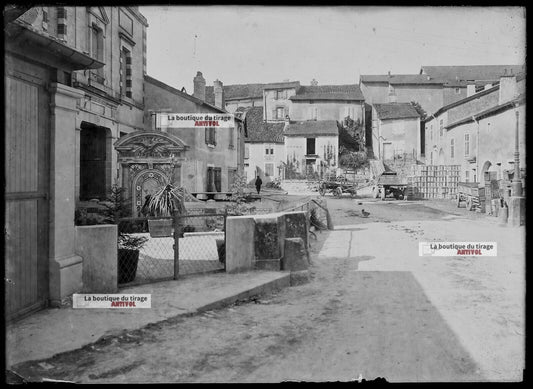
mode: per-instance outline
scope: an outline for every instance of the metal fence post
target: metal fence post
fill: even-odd
[[[179,239],[181,231],[181,220],[178,209],[173,212],[174,241],[174,275],[172,279],[177,280],[179,276]]]

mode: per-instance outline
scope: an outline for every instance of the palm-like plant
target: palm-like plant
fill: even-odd
[[[184,204],[185,194],[184,188],[178,188],[171,184],[168,184],[157,191],[156,193],[152,194],[148,203],[148,207],[149,211],[157,216],[171,216],[175,210],[178,210],[180,214],[184,214],[186,212]]]

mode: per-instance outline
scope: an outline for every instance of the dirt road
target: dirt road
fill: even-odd
[[[91,346],[46,360],[16,366],[16,371],[34,379],[45,377],[88,383],[160,382],[278,382],[286,380],[309,381],[348,381],[362,377],[369,380],[382,377],[392,382],[444,381],[448,382],[521,380],[524,366],[524,266],[524,230],[497,227],[496,220],[454,209],[447,204],[426,204],[403,202],[377,202],[347,199],[327,199],[335,225],[342,229],[318,234],[318,240],[312,242],[312,282],[286,289],[277,294],[192,317],[174,319],[115,337],[103,339]],[[418,257],[418,241],[468,241],[493,241],[498,243],[498,257]],[[360,217],[362,208],[371,213],[367,218]]]

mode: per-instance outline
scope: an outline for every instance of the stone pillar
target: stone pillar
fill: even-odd
[[[226,223],[226,272],[231,273],[242,271],[248,271],[253,269],[253,265],[255,261],[255,251],[254,247],[255,237],[255,222],[253,216],[236,216],[234,217],[228,217]]]
[[[118,289],[117,286],[117,273],[118,269],[117,252],[117,225],[96,225],[92,226],[80,226],[76,227],[76,252],[83,257],[83,293],[116,293]]]
[[[50,185],[50,202],[49,229],[50,233],[49,256],[49,288],[50,304],[55,305],[69,295],[82,289],[82,258],[75,254],[75,243],[76,233],[74,223],[76,175],[76,152],[74,151],[76,143],[76,118],[77,112],[76,103],[83,95],[80,91],[59,83],[52,83],[50,90],[51,94]]]

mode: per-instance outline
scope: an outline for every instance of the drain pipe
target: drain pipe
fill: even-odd
[[[478,176],[480,175],[479,168],[479,122],[480,121],[476,120],[475,116],[472,116],[472,120],[476,123],[477,130],[476,133],[476,178],[478,181],[476,182],[480,183],[481,182],[481,178]]]

